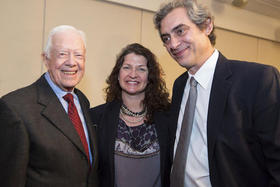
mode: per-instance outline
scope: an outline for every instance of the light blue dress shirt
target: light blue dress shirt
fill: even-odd
[[[58,98],[64,109],[65,109],[66,113],[68,113],[68,105],[67,100],[66,102],[63,98],[64,95],[68,94],[66,93],[70,93],[73,95],[74,101],[75,104],[80,118],[83,126],[84,131],[88,145],[90,161],[92,164],[92,156],[90,147],[90,143],[88,135],[88,132],[84,117],[82,111],[79,101],[78,97],[77,96],[73,91],[71,92],[66,92],[61,89],[52,81],[48,72],[46,72],[44,76],[50,86]]]

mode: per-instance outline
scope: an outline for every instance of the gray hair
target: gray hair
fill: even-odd
[[[197,4],[196,0],[177,0],[164,4],[163,4],[159,10],[156,13],[154,17],[154,23],[156,28],[160,33],[161,25],[161,21],[173,10],[181,7],[186,9],[187,13],[187,15],[192,22],[197,25],[200,30],[204,29],[207,25],[207,20],[210,19],[213,23],[214,18],[211,14],[209,10],[205,7],[199,4]],[[209,39],[212,45],[214,46],[216,42],[216,36],[214,32],[214,25],[212,31],[208,36]]]
[[[45,55],[48,57],[50,56],[50,51],[52,47],[52,40],[54,35],[58,33],[64,32],[68,30],[74,31],[74,32],[78,33],[81,37],[85,47],[86,47],[86,37],[84,32],[75,28],[75,27],[68,25],[61,25],[54,27],[50,32],[48,36],[47,42],[45,47],[44,50]]]

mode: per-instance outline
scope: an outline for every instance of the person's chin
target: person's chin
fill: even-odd
[[[145,91],[133,90],[124,90],[124,92],[125,92],[129,95],[135,96],[139,95]]]
[[[176,61],[180,66],[185,67],[186,62],[185,61],[183,57],[181,58],[174,59],[176,60]]]
[[[64,88],[68,91],[72,91],[74,88],[78,83],[77,81],[72,81],[74,82],[68,82],[64,84],[63,83],[63,88]]]

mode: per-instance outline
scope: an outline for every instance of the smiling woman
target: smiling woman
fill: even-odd
[[[121,187],[141,186],[150,187],[169,187],[169,174],[171,166],[171,158],[170,160],[168,129],[167,125],[169,120],[166,115],[169,104],[168,94],[162,75],[161,69],[154,55],[150,50],[139,44],[135,43],[127,46],[122,50],[111,73],[107,79],[106,98],[107,103],[91,109],[91,115],[94,123],[98,125],[99,136],[100,170],[102,187],[112,187],[116,186]]]
[[[135,53],[131,53],[127,55],[126,55],[122,66],[120,70],[118,80],[119,78],[119,83],[122,89],[122,97],[135,95],[135,96],[140,97],[141,101],[143,99],[145,94],[144,91],[147,85],[148,81],[148,74],[147,61],[145,57],[141,55],[136,55]]]

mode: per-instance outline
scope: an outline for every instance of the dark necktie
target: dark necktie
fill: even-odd
[[[89,153],[88,144],[86,139],[85,134],[81,120],[78,114],[78,112],[74,103],[73,99],[73,95],[69,93],[62,97],[68,102],[68,115],[72,122],[80,138],[87,156],[87,157],[89,161]]]
[[[187,155],[189,146],[193,123],[195,110],[197,95],[197,87],[196,89],[197,84],[196,80],[192,77],[190,80],[190,87],[189,94],[182,122],[180,135],[176,151],[171,174],[171,187],[184,187],[186,162],[187,160]]]

